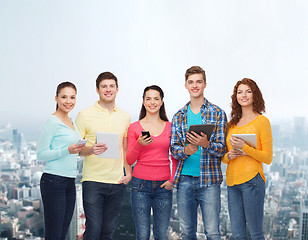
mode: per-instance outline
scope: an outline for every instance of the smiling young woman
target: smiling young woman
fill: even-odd
[[[246,234],[246,222],[252,239],[264,239],[263,226],[264,201],[265,193],[265,178],[262,163],[269,164],[272,162],[272,139],[271,126],[269,120],[261,114],[265,111],[265,106],[261,91],[252,79],[244,78],[235,85],[232,97],[232,109],[227,138],[227,152],[222,161],[227,165],[226,180],[228,187],[228,205],[231,224],[232,234],[235,239],[247,239]],[[257,148],[252,147],[239,138],[231,136],[234,134],[256,134],[257,140]]]
[[[129,127],[127,136],[128,140],[127,161],[130,165],[136,164],[133,170],[133,175],[131,197],[132,212],[136,229],[136,239],[150,239],[151,208],[153,211],[153,231],[155,239],[167,240],[167,230],[170,220],[172,205],[172,189],[173,175],[175,171],[176,164],[172,163],[173,169],[171,175],[170,170],[170,163],[169,154],[171,130],[171,125],[166,115],[165,108],[163,100],[164,94],[162,90],[159,86],[153,85],[144,89],[142,106],[139,117],[139,121],[132,123]],[[150,133],[150,137],[142,134],[145,130]]]
[[[44,207],[45,239],[65,239],[71,220],[74,211],[76,195],[75,184],[75,179],[77,172],[77,154],[81,151],[84,146],[75,144],[81,137],[76,127],[68,115],[70,111],[74,108],[76,101],[76,95],[77,91],[75,85],[70,82],[64,82],[58,85],[55,98],[57,103],[56,110],[49,118],[42,131],[37,154],[38,160],[45,162],[45,168],[40,183],[41,194]]]

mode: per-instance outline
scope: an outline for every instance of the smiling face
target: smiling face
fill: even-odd
[[[206,87],[206,83],[204,79],[203,78],[202,74],[194,74],[189,76],[188,77],[186,81],[185,86],[185,87],[188,91],[190,95],[191,98],[204,98],[204,90]]]
[[[99,95],[100,99],[101,102],[110,103],[115,102],[115,100],[118,90],[116,83],[114,79],[105,79],[100,82],[99,86],[96,90]]]
[[[253,94],[251,89],[248,85],[242,84],[238,86],[237,93],[237,101],[241,107],[252,107],[253,101]]]
[[[146,92],[144,97],[143,104],[145,108],[147,113],[152,113],[150,114],[158,113],[163,103],[159,92],[155,90],[151,89]]]
[[[55,98],[57,105],[58,106],[57,111],[61,111],[67,113],[69,113],[74,107],[76,103],[76,92],[74,88],[69,87],[65,87],[64,89],[63,87]]]

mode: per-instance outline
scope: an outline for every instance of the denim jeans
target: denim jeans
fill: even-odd
[[[66,236],[73,214],[75,206],[76,197],[75,178],[71,178],[45,173],[43,173],[40,182],[40,187],[44,209],[45,236],[45,240],[64,240]]]
[[[234,239],[247,239],[246,234],[246,222],[252,239],[264,239],[263,226],[264,203],[265,191],[265,183],[259,173],[254,178],[249,181],[242,184],[236,185],[229,187],[228,185],[228,205],[231,224],[232,235]]]
[[[154,181],[144,180],[133,177],[132,183],[131,198],[132,211],[136,230],[136,240],[148,240],[150,236],[151,207],[153,211],[153,232],[155,240],[167,240],[167,231],[169,224],[171,215],[172,207],[172,190],[168,190],[165,188],[159,188],[165,181]]]
[[[200,177],[196,177],[181,175],[179,180],[177,192],[178,211],[180,223],[180,227],[182,232],[182,240],[197,240],[196,234],[197,230],[197,209],[199,205],[201,209],[205,234],[209,240],[214,239],[220,239],[219,220],[220,208],[221,210],[220,184],[215,184],[202,189],[200,186]]]
[[[85,225],[86,227],[83,237],[84,240],[111,240],[117,225],[118,217],[120,213],[123,197],[125,186],[124,184],[113,184],[96,182],[86,181],[82,183],[83,195],[83,205],[85,213],[86,221]]]

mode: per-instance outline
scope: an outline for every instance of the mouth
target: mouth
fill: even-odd
[[[74,106],[72,105],[65,105],[63,106],[67,109],[70,109]]]
[[[192,89],[192,92],[198,92],[200,90],[198,89]]]
[[[156,106],[149,106],[150,109],[156,109],[158,107]]]

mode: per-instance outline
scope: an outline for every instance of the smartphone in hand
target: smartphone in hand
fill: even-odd
[[[77,142],[76,146],[77,144],[77,146],[84,145],[86,144],[88,140],[86,139],[81,139]]]
[[[150,135],[149,131],[142,131],[142,136],[146,136],[147,139],[148,137],[149,139]]]

